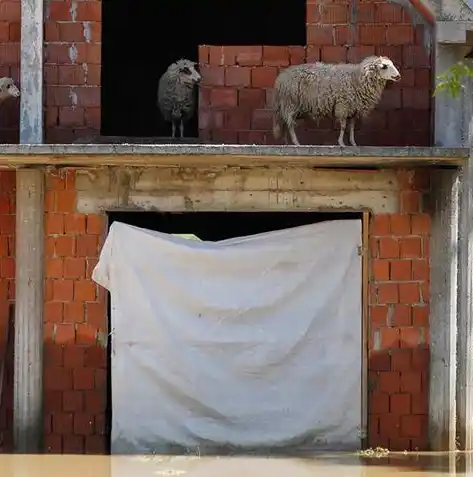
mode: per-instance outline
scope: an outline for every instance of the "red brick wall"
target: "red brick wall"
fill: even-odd
[[[427,444],[429,341],[429,307],[430,273],[429,262],[430,216],[423,212],[423,197],[429,188],[428,177],[423,173],[401,172],[399,176],[400,184],[400,214],[377,215],[371,223],[370,249],[371,253],[370,316],[369,389],[369,440],[371,445],[381,445],[392,450],[426,449]]]
[[[46,110],[45,125],[47,142],[71,142],[76,138],[99,132],[100,127],[101,13],[101,1],[95,0],[82,1],[64,0],[52,0],[46,4],[45,37],[45,104]]]
[[[45,256],[46,273],[45,312],[45,439],[47,452],[103,452],[105,447],[106,367],[105,351],[99,344],[99,335],[106,331],[105,293],[89,279],[96,262],[106,225],[105,216],[76,214],[75,173],[69,172],[65,176],[49,175],[47,180]],[[369,415],[369,442],[371,446],[382,445],[394,450],[425,449],[427,440],[427,406],[429,343],[429,251],[430,223],[429,216],[423,212],[423,194],[429,189],[428,178],[410,171],[399,173],[401,213],[378,215],[371,222],[370,292]]]
[[[19,81],[20,45],[20,0],[2,0],[0,3],[0,77],[12,77],[15,81]],[[18,99],[9,99],[0,106],[0,143],[18,143],[19,139],[19,105],[20,103]]]
[[[96,263],[105,223],[104,217],[75,213],[76,205],[75,174],[70,172],[62,175],[48,175],[45,203],[46,211],[45,264],[45,307],[44,324],[45,358],[44,382],[45,390],[45,444],[47,452],[81,453],[103,453],[105,448],[105,421],[104,414],[106,403],[106,350],[99,344],[101,333],[106,332],[106,318],[104,292],[89,278]]]
[[[15,196],[16,182],[15,171],[1,171],[0,176],[0,361],[6,356],[5,371],[3,385],[3,394],[0,407],[0,451],[11,449],[12,439],[13,380],[13,337],[11,333],[9,337],[10,343],[6,350],[1,346],[8,326],[8,304],[14,302],[15,284]]]
[[[337,62],[356,62],[372,53],[389,56],[400,69],[402,77],[400,82],[388,86],[378,107],[362,125],[356,136],[359,145],[384,145],[388,146],[415,145],[424,146],[430,144],[431,72],[431,51],[424,49],[424,27],[420,25],[414,26],[406,12],[400,6],[384,1],[359,1],[353,9],[351,1],[337,0],[321,4],[313,0],[307,0],[307,48],[263,46],[241,47],[200,46],[199,57],[203,73],[199,118],[200,136],[205,139],[237,143],[249,142],[259,144],[275,142],[271,132],[270,92],[279,71],[291,64],[316,61]],[[318,127],[307,123],[298,135],[302,144],[335,144],[339,128],[327,119]]]

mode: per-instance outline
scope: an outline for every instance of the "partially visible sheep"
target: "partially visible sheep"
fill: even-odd
[[[338,142],[339,146],[345,146],[343,138],[345,133],[347,120],[349,124],[350,145],[356,146],[354,135],[355,118],[367,116],[374,108],[379,101],[386,85],[387,81],[399,81],[401,77],[399,72],[389,58],[381,56],[369,56],[358,64],[327,64],[322,62],[303,64],[290,67],[281,72],[275,81],[273,131],[274,136],[277,140],[283,132],[287,144],[287,132],[293,144],[300,145],[295,132],[296,120],[303,118],[309,118],[318,122],[322,117],[335,117],[340,123],[340,131]]]
[[[159,81],[158,92],[158,106],[165,120],[172,123],[172,137],[175,138],[176,128],[176,124],[179,123],[180,133],[181,139],[184,135],[184,123],[188,121],[195,112],[197,99],[197,85],[201,80],[201,76],[196,68],[197,63],[186,59],[181,59],[170,65]]]
[[[20,97],[20,91],[15,84],[12,78],[6,77],[2,77],[0,80],[0,103],[7,99],[11,97]]]

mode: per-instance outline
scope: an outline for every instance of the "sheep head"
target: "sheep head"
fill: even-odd
[[[4,78],[0,78],[0,100],[4,100],[10,97],[15,97],[15,98],[20,96],[20,91],[14,82],[12,78],[6,77],[2,77]]]
[[[381,56],[371,56],[364,59],[361,63],[361,68],[364,76],[383,81],[391,81],[396,82],[400,80],[401,76],[398,70],[394,65],[391,59],[387,57]]]
[[[200,74],[197,69],[197,63],[186,59],[180,59],[174,63],[169,67],[173,72],[177,73],[178,77],[183,84],[193,85],[200,83],[202,78]]]

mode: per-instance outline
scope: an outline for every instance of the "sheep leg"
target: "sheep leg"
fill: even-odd
[[[172,121],[172,138],[175,138],[176,128],[174,121]]]
[[[344,147],[345,146],[344,141],[344,136],[346,128],[346,122],[347,122],[345,118],[341,118],[339,119],[340,125],[340,131],[338,141],[338,143],[340,147]]]
[[[349,120],[349,137],[350,143],[351,145],[356,147],[357,145],[355,141],[354,133],[355,119],[356,118],[352,117]]]
[[[179,125],[180,131],[180,137],[183,138],[184,136],[184,125],[182,119],[180,122],[180,127]]]

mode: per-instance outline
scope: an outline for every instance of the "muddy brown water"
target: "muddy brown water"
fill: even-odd
[[[153,456],[77,456],[55,455],[0,455],[0,476],[11,477],[156,477],[162,476],[203,477],[324,477],[382,477],[399,476],[401,472],[406,477],[432,477],[461,474],[473,474],[473,454],[454,453],[448,454],[431,454],[391,453],[386,457],[363,457],[353,454],[317,454],[300,457],[234,457],[170,456],[157,455]]]

